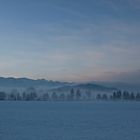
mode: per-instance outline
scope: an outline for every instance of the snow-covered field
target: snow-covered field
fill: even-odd
[[[89,102],[85,103],[79,102],[64,102],[60,103],[48,102],[11,102],[5,101],[7,102],[0,102],[0,140],[140,140],[140,103],[138,102]]]

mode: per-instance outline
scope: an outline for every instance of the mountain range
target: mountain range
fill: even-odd
[[[54,81],[42,79],[35,80],[26,78],[14,78],[12,77],[8,78],[0,77],[0,90],[13,89],[23,89],[31,87],[33,87],[37,89],[44,90],[44,89],[51,92],[67,92],[71,90],[72,88],[75,89],[87,90],[94,91],[110,92],[116,90],[118,90],[117,89],[113,87],[105,86],[99,84],[93,83],[74,83],[64,82]]]
[[[121,89],[122,90],[138,91],[140,90],[140,86],[138,85],[129,84],[125,83],[117,82],[103,82],[95,81],[84,83],[76,83],[64,82],[56,81],[41,79],[33,80],[35,79],[23,78],[16,78],[10,77],[8,78],[0,77],[0,90],[5,90],[3,91],[14,89],[22,90],[31,87],[33,87],[40,90],[43,90],[51,92],[69,92],[72,88],[75,89],[80,89],[85,91],[89,90],[90,91],[110,92]]]

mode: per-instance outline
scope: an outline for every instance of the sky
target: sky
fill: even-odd
[[[132,82],[140,83],[140,0],[0,0],[0,76],[7,77],[26,77],[36,79],[42,79],[79,82],[90,81],[113,81]]]

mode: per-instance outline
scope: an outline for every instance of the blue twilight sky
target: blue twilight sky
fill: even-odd
[[[27,77],[37,79],[41,78],[64,81],[92,81],[96,80],[105,81],[122,81],[127,82],[134,81],[140,83],[140,0],[0,0],[0,76],[11,77]]]

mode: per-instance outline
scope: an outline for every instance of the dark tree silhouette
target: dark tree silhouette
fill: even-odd
[[[13,89],[10,94],[9,97],[10,100],[21,100],[21,97],[17,89]]]
[[[130,100],[135,100],[135,96],[133,92],[130,94]]]
[[[49,99],[49,94],[48,93],[44,93],[42,98],[43,98],[44,101],[48,101],[50,98]]]
[[[123,94],[123,99],[125,100],[129,100],[130,98],[129,92],[128,91],[124,91]]]
[[[117,98],[117,93],[115,92],[113,92],[113,100],[116,100]]]
[[[86,91],[86,95],[88,100],[92,99],[91,98],[91,92],[90,91]]]
[[[61,93],[59,97],[60,102],[61,101],[64,101],[65,99],[65,94],[63,93]]]
[[[9,100],[16,100],[17,99],[15,94],[14,93],[10,93],[9,96]]]
[[[81,93],[79,89],[77,89],[76,94],[76,100],[80,100],[81,98]]]
[[[53,92],[51,98],[53,101],[57,101],[58,97],[56,93],[57,92]]]
[[[140,101],[140,93],[137,93],[136,96],[136,100],[139,101]]]
[[[29,93],[28,94],[30,95],[28,95],[30,98],[30,100],[36,100],[37,96],[37,94],[35,88],[32,87],[28,89]]]
[[[69,100],[73,101],[75,96],[75,94],[74,89],[71,89],[70,93],[68,97],[69,97]]]
[[[117,99],[119,99],[119,101],[122,97],[122,95],[121,91],[117,91]]]
[[[103,94],[102,98],[103,100],[107,100],[108,99],[107,94]]]
[[[0,100],[5,100],[6,98],[6,93],[1,91],[0,94]]]
[[[25,90],[27,91],[23,92],[22,98],[23,96],[23,100],[29,101],[32,100],[37,100],[37,94],[35,88],[31,87],[27,89]]]
[[[69,101],[73,101],[75,96],[75,93],[73,88],[71,89],[69,94],[67,94],[67,100]]]
[[[22,94],[22,100],[26,100],[26,93],[24,91]]]
[[[99,94],[97,94],[96,98],[97,100],[101,100],[101,95]]]

